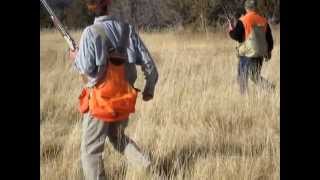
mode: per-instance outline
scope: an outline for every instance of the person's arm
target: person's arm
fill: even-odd
[[[129,61],[134,62],[138,65],[141,65],[141,68],[144,74],[146,82],[145,85],[143,92],[143,99],[146,101],[152,99],[154,95],[155,86],[158,80],[158,72],[155,64],[148,50],[138,35],[131,26],[130,31],[130,35],[128,53]],[[131,59],[129,58],[135,58],[135,60]]]
[[[268,23],[267,26],[266,35],[266,39],[268,44],[268,51],[270,54],[273,49],[274,44],[273,39],[272,32],[270,27]]]
[[[108,56],[106,51],[104,51],[106,43],[101,41],[102,40],[97,33],[93,33],[91,29],[90,28],[86,28],[82,34],[79,46],[79,49],[77,54],[75,58],[74,65],[75,69],[79,72],[84,83],[86,83],[86,86],[91,87],[93,86],[104,76],[106,60],[106,56]]]
[[[244,41],[245,31],[243,23],[239,20],[238,20],[235,27],[229,31],[229,34],[232,39],[237,41],[241,43]]]

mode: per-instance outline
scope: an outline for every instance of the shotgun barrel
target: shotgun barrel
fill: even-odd
[[[77,48],[77,46],[74,40],[70,35],[65,29],[62,24],[53,11],[46,1],[47,0],[40,0],[42,4],[45,8],[49,14],[51,19],[53,22],[55,26],[64,38],[68,44],[69,48],[73,51]]]

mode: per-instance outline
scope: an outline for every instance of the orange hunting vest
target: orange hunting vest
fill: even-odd
[[[125,76],[125,65],[114,65],[111,63],[109,63],[106,70],[106,75],[102,82],[96,85],[92,89],[84,88],[81,94],[79,97],[80,103],[79,109],[81,113],[91,112],[89,113],[98,119],[102,120],[106,122],[112,122],[124,120],[128,119],[130,113],[135,113],[135,106],[138,92],[135,88],[130,85]]]
[[[250,11],[245,15],[240,18],[240,19],[244,26],[245,32],[245,39],[247,39],[252,30],[252,28],[256,25],[263,27],[264,31],[265,32],[266,32],[267,26],[267,22],[266,18],[265,18],[261,16],[255,12],[254,11]]]
[[[240,20],[243,24],[245,32],[245,38],[244,42],[239,45],[238,50],[239,55],[243,56],[252,57],[262,56],[266,55],[267,48],[267,44],[265,36],[267,28],[267,19],[261,16],[257,13],[253,11],[250,11],[240,18]]]

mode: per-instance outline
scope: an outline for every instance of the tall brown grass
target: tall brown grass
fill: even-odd
[[[156,176],[165,179],[229,179],[242,180],[260,179],[279,179],[280,163],[279,153],[280,131],[279,119],[280,111],[280,99],[279,90],[280,38],[279,29],[274,30],[275,47],[271,61],[264,64],[262,74],[277,85],[276,92],[270,93],[262,90],[250,83],[250,95],[245,97],[240,96],[236,79],[237,65],[238,61],[235,55],[235,43],[229,39],[226,33],[221,32],[198,34],[186,32],[144,33],[140,34],[155,60],[159,71],[159,79],[153,101],[149,102],[143,102],[140,97],[137,103],[137,112],[131,116],[126,133],[136,141],[152,158],[154,163],[150,172],[141,171],[127,166],[124,156],[119,155],[107,142],[104,154],[104,163],[107,176],[111,179],[151,179]],[[56,31],[44,31],[40,33],[41,47],[41,97],[40,101],[41,107],[41,180],[78,180],[83,179],[81,170],[80,157],[81,125],[81,116],[76,110],[77,98],[82,87],[76,72],[72,70],[71,64],[66,55],[66,44]],[[143,89],[143,76],[140,71],[137,87]],[[79,40],[81,32],[71,32]]]

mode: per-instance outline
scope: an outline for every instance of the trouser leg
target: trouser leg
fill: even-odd
[[[149,166],[150,162],[149,158],[141,152],[140,148],[137,145],[134,141],[127,136],[126,136],[124,132],[126,127],[127,127],[128,120],[124,120],[124,121],[117,122],[115,123],[111,123],[108,130],[108,134],[109,140],[115,149],[122,154],[124,154],[127,159],[129,164],[135,167],[141,167],[146,168]]]
[[[243,95],[247,93],[248,89],[248,65],[249,61],[245,57],[241,57],[239,58],[238,71],[238,83],[240,87],[240,93]]]
[[[254,83],[264,89],[273,90],[274,90],[275,86],[270,82],[268,80],[261,76],[261,71],[263,63],[263,59],[261,58],[257,58],[259,59],[253,59],[251,62],[249,70],[250,78]]]
[[[83,127],[81,147],[81,161],[84,174],[86,180],[104,180],[106,179],[105,175],[103,162],[102,158],[102,154],[104,150],[104,145],[107,134],[106,127],[107,129],[108,124],[94,118],[88,113],[84,115],[83,122]]]

